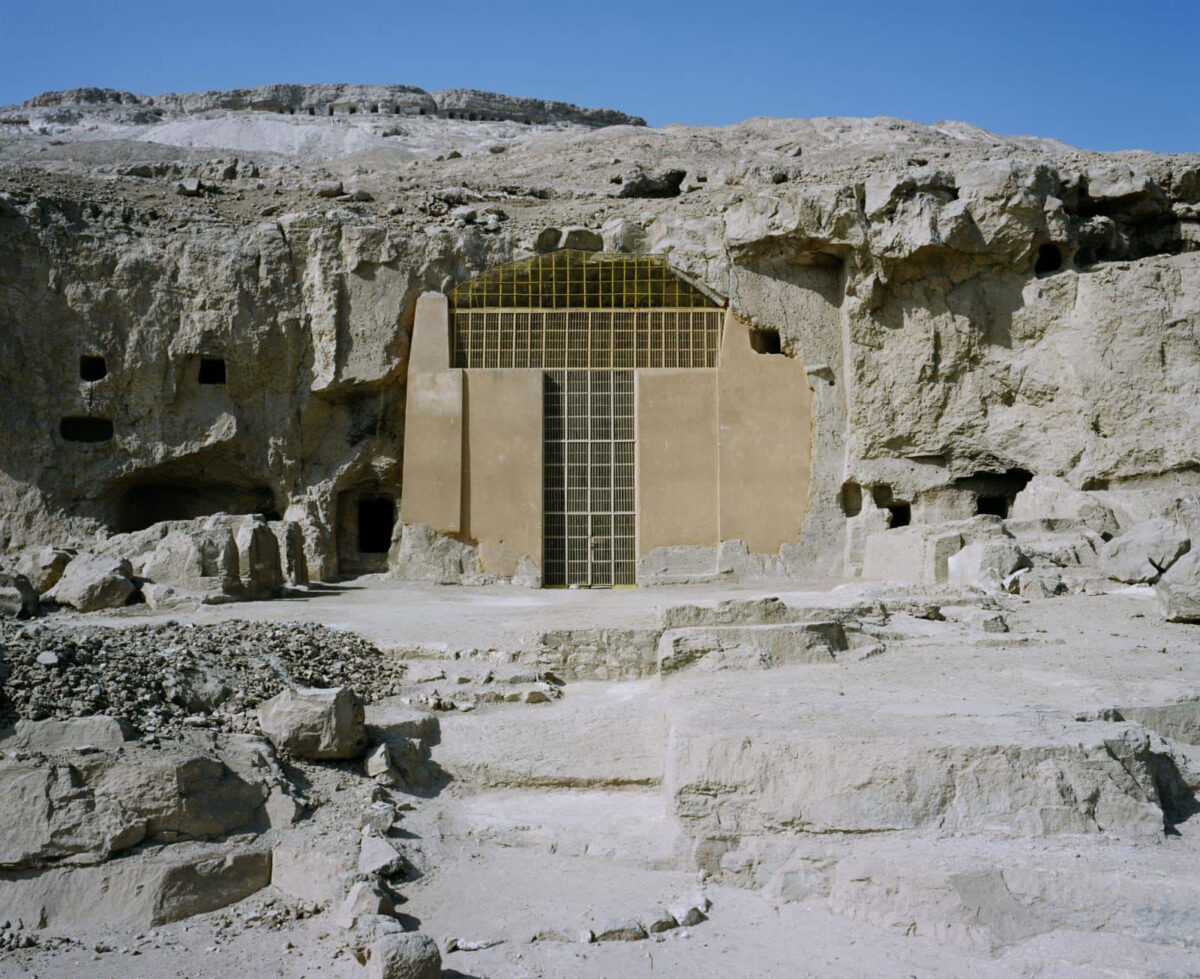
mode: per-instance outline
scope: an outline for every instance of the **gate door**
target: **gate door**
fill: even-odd
[[[557,370],[544,373],[544,534],[543,579],[545,586],[576,585],[598,587],[635,584],[634,399],[632,370]]]

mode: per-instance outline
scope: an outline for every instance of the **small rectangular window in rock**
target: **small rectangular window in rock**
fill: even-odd
[[[205,357],[200,360],[198,375],[198,383],[203,384],[226,384],[226,364],[225,359]]]
[[[108,441],[113,438],[114,430],[112,421],[106,418],[77,416],[61,418],[59,430],[62,438],[70,442],[95,443]]]
[[[80,357],[79,368],[79,374],[81,379],[86,382],[95,382],[107,376],[107,369],[105,357],[96,355],[85,355]]]

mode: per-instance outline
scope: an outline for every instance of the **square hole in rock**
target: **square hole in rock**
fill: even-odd
[[[81,379],[86,382],[98,381],[107,375],[107,369],[105,357],[96,355],[85,355],[80,357],[79,366],[79,374]]]
[[[226,384],[226,364],[225,359],[205,357],[200,360],[198,375],[198,383],[203,384]]]

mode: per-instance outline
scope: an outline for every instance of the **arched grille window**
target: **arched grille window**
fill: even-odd
[[[460,368],[541,368],[552,369],[715,368],[723,319],[722,303],[659,257],[615,255],[562,249],[549,254],[494,268],[458,286],[450,292],[454,365]]]

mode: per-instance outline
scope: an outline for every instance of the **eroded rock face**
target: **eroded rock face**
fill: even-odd
[[[215,759],[199,756],[171,761],[132,763],[106,755],[84,755],[69,762],[37,758],[0,760],[0,803],[8,830],[0,847],[0,869],[11,870],[43,866],[66,860],[74,864],[98,863],[143,841],[166,843],[220,837],[233,830],[253,824],[267,796],[261,785],[247,784]]]
[[[778,330],[782,355],[804,358],[816,396],[813,494],[804,531],[771,568],[785,573],[854,571],[888,507],[910,506],[913,525],[970,517],[983,500],[1004,500],[1021,519],[1081,519],[1092,533],[1113,536],[1156,514],[1127,506],[1129,494],[1196,495],[1192,439],[1200,374],[1193,352],[1200,278],[1200,160],[1187,156],[1092,154],[1049,141],[1000,137],[959,123],[928,127],[892,120],[756,120],[697,136],[682,126],[653,134],[626,126],[586,128],[617,117],[578,115],[557,128],[527,127],[513,115],[536,105],[470,92],[433,93],[477,126],[430,118],[417,133],[383,118],[425,104],[419,90],[273,86],[157,99],[91,90],[49,96],[28,106],[29,127],[6,126],[0,156],[28,166],[0,187],[0,318],[15,326],[0,339],[6,415],[13,436],[0,451],[0,539],[9,548],[48,544],[95,550],[98,537],[216,513],[282,515],[301,527],[308,573],[320,580],[338,573],[337,515],[343,494],[371,488],[401,489],[403,386],[415,298],[426,289],[445,289],[495,264],[571,243],[662,254],[756,325]],[[421,542],[400,536],[388,568],[401,576],[472,581],[471,553]],[[76,145],[99,119],[131,154],[152,143],[156,159],[112,168]],[[848,534],[843,484],[880,497],[869,526]],[[378,155],[351,179],[315,163],[367,148]],[[241,146],[239,159],[195,160],[193,147]],[[327,98],[340,118],[291,116]],[[80,376],[82,355],[104,359],[102,377]],[[30,349],[46,362],[42,371],[15,370]],[[36,144],[35,132],[53,132],[68,149]],[[167,118],[202,105],[213,118]],[[196,181],[196,198],[174,193],[180,180]]]

